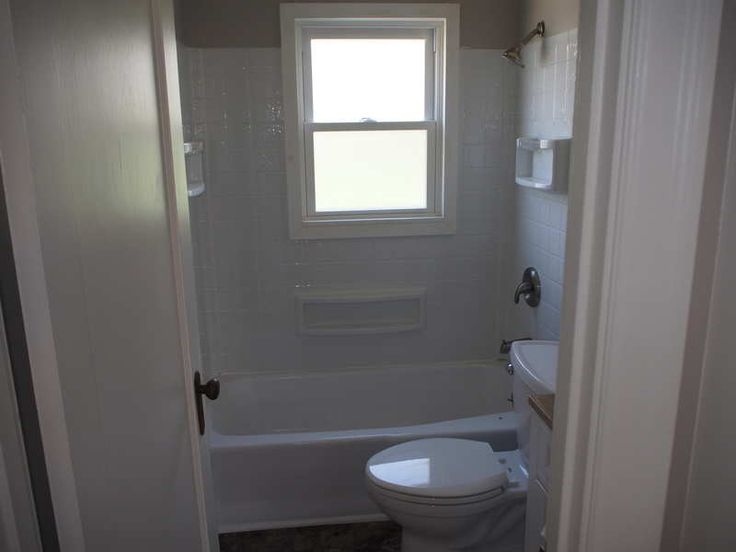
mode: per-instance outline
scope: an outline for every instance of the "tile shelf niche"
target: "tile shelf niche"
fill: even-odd
[[[326,288],[301,291],[296,294],[299,334],[329,336],[396,333],[422,329],[425,325],[426,309],[426,288],[418,286],[403,286],[405,287],[369,288]]]
[[[519,137],[516,144],[516,169],[515,180],[518,185],[549,191],[565,192],[567,188],[570,142],[570,138],[548,139],[525,137]]]

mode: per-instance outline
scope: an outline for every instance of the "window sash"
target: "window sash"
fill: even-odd
[[[332,4],[286,3],[281,5],[281,25],[284,96],[284,111],[286,123],[286,157],[288,192],[289,232],[291,239],[320,239],[410,236],[452,234],[456,231],[458,146],[458,92],[459,8],[457,4],[407,4],[336,3]],[[307,98],[305,82],[305,65],[309,60],[304,51],[305,36],[312,29],[341,29],[353,37],[367,29],[374,38],[378,29],[387,29],[407,37],[407,29],[423,29],[431,34],[432,56],[426,55],[432,71],[425,70],[426,78],[432,77],[431,94],[426,95],[425,110],[429,104],[433,107],[425,122],[435,122],[435,131],[428,139],[433,141],[433,152],[428,152],[428,160],[434,155],[434,191],[429,194],[428,203],[434,200],[435,213],[420,213],[414,212],[394,214],[377,211],[360,215],[350,212],[337,219],[331,211],[327,216],[307,217],[307,195],[311,185],[307,177],[308,137],[313,141],[304,127],[314,122],[312,116],[307,117]]]
[[[302,79],[303,83],[303,114],[305,123],[314,123],[313,114],[311,39],[416,39],[420,38],[425,40],[425,97],[424,114],[426,121],[435,121],[439,118],[438,101],[439,95],[437,88],[439,83],[438,74],[438,62],[436,53],[438,30],[436,26],[425,22],[415,22],[403,21],[392,23],[388,22],[363,21],[353,22],[349,25],[338,20],[321,22],[315,26],[301,26]]]
[[[434,218],[442,214],[442,188],[439,177],[442,173],[441,158],[438,154],[437,123],[433,121],[411,121],[405,122],[308,123],[304,123],[304,135],[306,171],[305,203],[303,215],[306,221],[349,220],[379,220],[386,219],[399,220],[408,218],[415,219],[425,216]],[[427,130],[427,207],[423,209],[395,209],[360,211],[356,210],[321,212],[316,211],[314,163],[314,132],[366,131],[380,131],[384,130]]]

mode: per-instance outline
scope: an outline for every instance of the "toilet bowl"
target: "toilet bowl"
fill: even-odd
[[[496,452],[487,443],[465,439],[436,438],[411,441],[388,448],[374,455],[366,464],[366,477],[369,493],[385,514],[402,526],[402,552],[517,552],[523,549],[524,518],[527,480],[518,451]]]

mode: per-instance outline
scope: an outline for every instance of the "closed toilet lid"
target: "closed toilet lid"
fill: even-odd
[[[484,493],[492,490],[506,487],[509,483],[505,468],[498,461],[490,444],[464,439],[442,438],[434,438],[410,441],[388,448],[370,458],[366,466],[367,477],[375,485],[397,492],[412,495],[430,497],[458,497]]]

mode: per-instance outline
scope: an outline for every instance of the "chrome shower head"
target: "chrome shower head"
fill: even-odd
[[[509,61],[523,68],[524,65],[521,59],[521,46],[516,46],[511,48],[510,48],[503,52],[503,57]]]
[[[513,63],[521,67],[525,67],[522,61],[521,52],[522,48],[528,44],[535,36],[544,36],[545,30],[545,24],[543,20],[537,23],[534,29],[527,34],[519,43],[503,52],[503,57]]]

